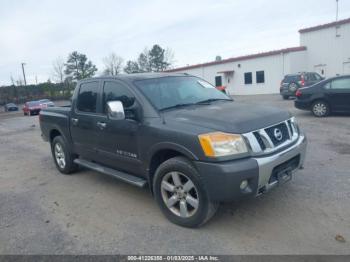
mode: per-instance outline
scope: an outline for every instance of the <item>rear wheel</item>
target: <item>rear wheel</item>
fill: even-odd
[[[210,219],[215,213],[218,207],[218,203],[213,202],[209,199],[200,176],[190,161],[183,157],[176,157],[168,160],[161,164],[156,171],[153,186],[155,198],[163,213],[170,221],[181,226],[188,227],[197,227],[202,225]]]
[[[73,162],[75,157],[69,150],[64,140],[61,136],[57,136],[52,140],[51,144],[51,148],[53,157],[57,168],[61,173],[65,174],[69,174],[77,170],[78,166]]]
[[[290,99],[289,98],[289,96],[287,95],[283,95],[283,99],[286,100]]]
[[[330,108],[328,104],[324,101],[320,100],[316,101],[312,104],[312,109],[311,109],[313,114],[317,117],[323,117],[328,116],[330,112]]]

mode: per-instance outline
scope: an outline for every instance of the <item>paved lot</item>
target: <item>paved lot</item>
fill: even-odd
[[[139,189],[95,172],[84,170],[71,176],[61,176],[56,169],[50,155],[49,145],[41,140],[37,117],[24,117],[19,113],[10,114],[0,113],[0,254],[112,254],[116,253],[131,254],[139,253],[190,254],[350,254],[350,116],[334,116],[323,119],[315,119],[310,113],[294,110],[292,101],[282,101],[279,96],[250,96],[235,98],[253,105],[260,103],[286,108],[296,115],[303,130],[307,133],[309,140],[308,154],[304,169],[299,172],[290,183],[259,198],[223,205],[215,217],[206,225],[199,229],[185,229],[172,224],[164,218],[147,189]],[[344,244],[335,240],[336,234],[340,234],[347,240]]]

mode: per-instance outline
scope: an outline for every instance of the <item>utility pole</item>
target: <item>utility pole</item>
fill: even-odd
[[[338,21],[338,5],[339,1],[337,0],[336,1],[336,21]]]
[[[22,69],[24,81],[25,87],[26,85],[26,78],[24,68],[25,63],[21,63],[22,67]]]

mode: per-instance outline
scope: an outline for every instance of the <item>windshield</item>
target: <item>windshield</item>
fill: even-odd
[[[35,101],[30,101],[32,102],[28,102],[28,106],[35,106],[39,105],[39,102]]]
[[[134,82],[139,89],[150,101],[158,110],[160,110],[177,106],[183,106],[195,104],[203,102],[210,102],[218,100],[225,100],[232,101],[232,99],[207,82],[195,77],[182,77],[175,76],[173,77],[166,77],[151,79],[141,80]]]
[[[300,75],[286,75],[283,82],[287,82],[287,83],[300,81],[301,78]]]

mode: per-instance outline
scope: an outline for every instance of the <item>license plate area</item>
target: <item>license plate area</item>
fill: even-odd
[[[273,183],[283,184],[287,182],[292,179],[292,172],[299,166],[300,160],[300,155],[297,155],[291,159],[275,167],[272,172],[271,176],[269,180],[269,184],[275,184]]]

